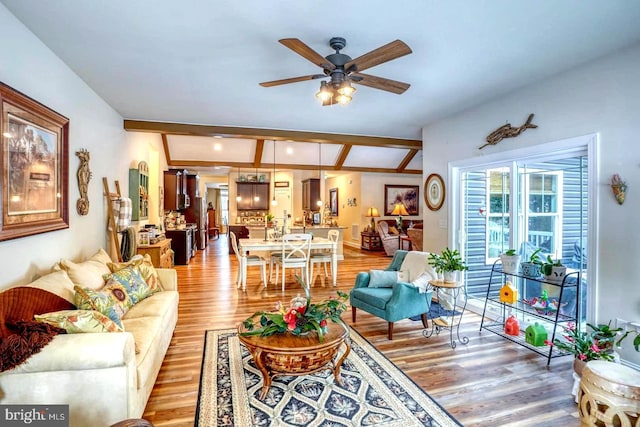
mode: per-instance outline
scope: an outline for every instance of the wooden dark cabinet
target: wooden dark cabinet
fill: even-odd
[[[321,200],[320,195],[320,179],[316,178],[311,178],[302,181],[302,200],[303,204],[302,209],[308,211],[315,211],[319,210],[317,203],[318,200]]]
[[[169,169],[171,170],[164,171],[164,209],[173,211],[187,208],[190,204],[190,198],[187,192],[187,178],[188,170]]]
[[[199,190],[199,174],[192,174],[186,173],[186,192],[190,197],[192,202],[196,197],[200,197]]]
[[[383,249],[380,237],[377,232],[363,231],[365,232],[361,232],[361,249],[371,251],[377,251]]]
[[[196,248],[194,247],[195,241],[195,229],[188,227],[182,230],[166,230],[166,236],[171,239],[171,246],[174,252],[174,261],[176,265],[188,265],[191,257],[195,256]]]
[[[242,198],[237,203],[237,210],[269,210],[269,183],[257,183],[237,182],[237,195]],[[257,195],[260,200],[254,200]]]

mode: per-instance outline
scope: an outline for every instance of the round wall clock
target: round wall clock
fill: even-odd
[[[444,182],[442,178],[439,174],[430,174],[427,178],[425,182],[424,189],[424,198],[428,208],[433,211],[439,210],[442,206],[444,202],[445,198],[445,186]]]

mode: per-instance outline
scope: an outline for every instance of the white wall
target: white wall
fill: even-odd
[[[0,242],[0,288],[26,283],[35,277],[49,271],[52,265],[61,258],[76,259],[91,255],[99,248],[106,246],[106,226],[105,205],[102,186],[102,176],[108,177],[111,185],[118,178],[125,193],[128,188],[128,170],[133,160],[146,160],[149,144],[155,144],[151,136],[140,136],[135,143],[128,143],[130,137],[124,132],[122,118],[98,96],[36,37],[19,22],[4,6],[0,4],[0,50],[4,57],[0,64],[0,81],[36,100],[70,119],[69,134],[69,214],[70,228],[8,241]],[[93,174],[88,191],[90,210],[87,216],[78,216],[75,207],[79,192],[75,176],[79,161],[74,152],[82,148],[87,148],[92,156],[89,165]]]
[[[599,133],[600,143],[598,185],[600,189],[598,200],[592,201],[591,208],[598,209],[598,278],[589,277],[589,285],[596,284],[597,311],[589,315],[592,321],[604,322],[617,317],[640,322],[640,296],[634,264],[640,257],[640,240],[638,236],[636,214],[640,209],[640,197],[634,189],[640,182],[639,153],[640,133],[640,84],[638,78],[640,67],[640,45],[633,47],[538,83],[484,105],[427,126],[423,130],[423,178],[434,172],[443,175],[448,187],[447,166],[450,161],[475,157],[490,153],[535,145],[588,134]],[[439,250],[447,244],[447,230],[438,227],[440,220],[447,221],[449,199],[439,212],[425,211],[425,250]],[[497,145],[478,150],[487,135],[506,121],[515,126],[522,124],[530,113],[536,113],[533,122],[538,125],[538,129],[529,129],[516,138],[505,139]],[[610,177],[618,172],[629,185],[626,203],[621,206],[616,203],[609,188]],[[627,342],[622,356],[638,363],[640,356],[632,350]]]

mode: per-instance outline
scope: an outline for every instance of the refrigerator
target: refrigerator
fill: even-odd
[[[195,197],[189,208],[185,209],[183,212],[186,222],[195,224],[197,228],[195,232],[195,244],[199,250],[205,249],[208,241],[207,239],[208,221],[206,205],[205,199],[201,197]]]

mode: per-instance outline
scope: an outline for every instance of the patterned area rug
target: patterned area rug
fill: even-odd
[[[456,310],[448,310],[444,309],[441,305],[436,302],[431,302],[430,309],[428,315],[428,319],[435,319],[441,317],[450,317],[454,315],[459,316],[460,312]],[[410,320],[417,321],[421,321],[421,316],[417,315],[419,316],[410,317]]]
[[[206,331],[205,344],[195,425],[199,427],[212,426],[236,426],[240,427],[257,426],[387,426],[391,427],[434,426],[462,426],[454,418],[357,332],[350,327],[351,351],[342,366],[341,373],[342,386],[335,384],[332,372],[328,369],[310,375],[292,376],[276,376],[267,396],[262,402],[258,398],[262,385],[262,377],[255,365],[249,352],[239,340],[235,329]]]

